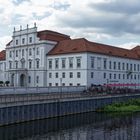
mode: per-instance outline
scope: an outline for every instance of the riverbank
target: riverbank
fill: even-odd
[[[130,100],[126,102],[114,103],[110,105],[105,106],[105,107],[98,111],[109,112],[139,112],[140,110],[140,99],[132,99],[134,100]]]

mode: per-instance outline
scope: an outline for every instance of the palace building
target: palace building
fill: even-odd
[[[136,47],[130,50],[116,47],[99,43],[91,42],[83,38],[71,39],[70,36],[56,32],[47,30],[38,31],[35,23],[33,28],[29,28],[27,24],[27,29],[22,29],[22,26],[18,31],[14,29],[12,39],[6,46],[6,50],[1,52],[0,53],[0,81],[4,81],[6,80],[10,81],[10,85],[17,87],[23,86],[32,87],[60,86],[86,86],[97,85],[114,84],[127,85],[131,84],[140,85],[140,46],[136,46]]]

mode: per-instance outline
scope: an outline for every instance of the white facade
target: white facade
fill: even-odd
[[[87,54],[85,53],[79,53],[75,54],[68,54],[52,56],[48,56],[47,59],[47,69],[48,69],[47,73],[47,77],[46,77],[48,80],[47,85],[50,86],[61,86],[59,85],[66,86],[83,86],[87,85]],[[51,63],[53,64],[50,64]]]
[[[0,60],[0,81],[1,81],[5,82],[7,78],[6,75],[6,63],[3,59],[1,62]]]
[[[84,52],[86,53],[81,53],[77,54],[73,53],[73,54],[58,55],[48,56],[47,59],[48,63],[47,64],[47,70],[48,68],[47,76],[48,86],[61,86],[59,85],[67,86],[71,86],[69,85],[75,86],[79,85],[88,86],[95,85],[116,84],[140,84],[140,61],[138,60],[110,56],[92,53],[90,53]],[[77,67],[77,59],[80,59],[81,62],[80,67]],[[73,66],[71,69],[70,66],[70,59],[73,59]],[[62,68],[62,61],[64,61],[65,59],[65,68]],[[52,68],[49,68],[49,61],[53,62],[52,63]],[[60,67],[56,68],[56,62],[58,59],[59,66]],[[70,73],[72,73],[72,77],[71,78]],[[78,78],[78,72],[80,76]]]
[[[6,50],[6,68],[8,76],[11,86],[17,86],[15,87],[22,86],[34,87],[39,86],[46,86],[47,84],[47,82],[45,78],[44,78],[46,74],[47,76],[46,61],[46,54],[53,48],[56,43],[56,42],[53,41],[41,40],[41,42],[37,36],[37,28],[36,26],[32,28],[28,28],[24,30],[16,31],[13,32],[13,38],[9,45],[7,45]]]
[[[113,84],[140,84],[140,61],[138,60],[131,59],[118,57],[104,55],[91,53],[88,53],[88,58],[87,58],[89,63],[88,64],[88,85],[94,84],[96,85]],[[93,73],[93,79],[92,76],[91,76],[92,74],[90,73]]]

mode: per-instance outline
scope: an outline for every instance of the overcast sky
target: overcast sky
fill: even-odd
[[[29,23],[29,27],[32,27],[35,21],[37,24],[38,30],[52,30],[60,32],[71,36],[71,38],[76,38],[83,37],[91,41],[118,46],[125,47],[129,49],[136,45],[140,44],[140,0],[80,0],[0,0],[0,50],[4,49],[6,44],[11,40],[14,25],[18,31],[21,24],[23,29],[27,27],[25,26]]]

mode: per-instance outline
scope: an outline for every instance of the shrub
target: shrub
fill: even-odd
[[[5,81],[5,85],[8,86],[10,82],[9,81]]]
[[[3,86],[4,82],[2,81],[0,81],[0,86]]]

